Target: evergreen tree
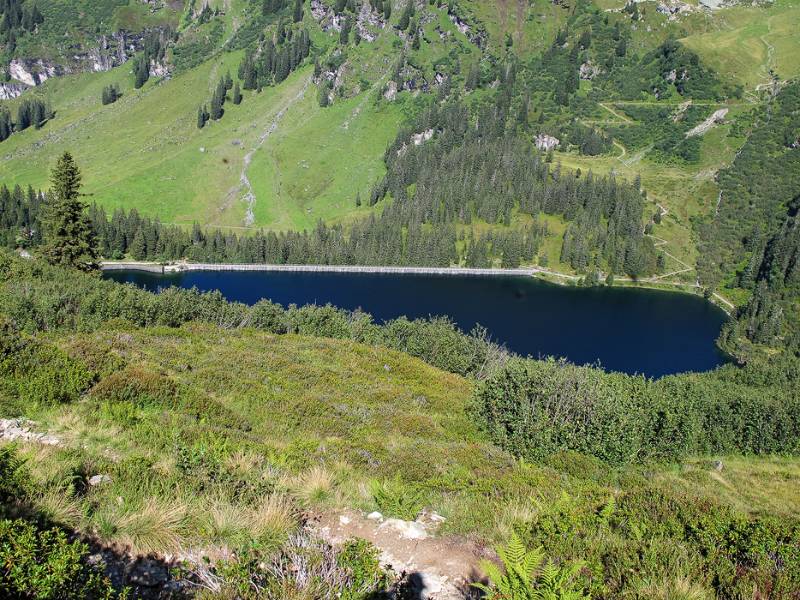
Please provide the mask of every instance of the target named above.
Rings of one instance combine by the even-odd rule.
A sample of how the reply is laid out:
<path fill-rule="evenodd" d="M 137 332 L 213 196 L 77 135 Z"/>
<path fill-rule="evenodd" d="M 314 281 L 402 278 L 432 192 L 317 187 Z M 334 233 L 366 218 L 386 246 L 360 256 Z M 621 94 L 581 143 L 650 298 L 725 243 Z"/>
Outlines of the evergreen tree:
<path fill-rule="evenodd" d="M 293 21 L 296 23 L 303 21 L 303 0 L 295 0 L 294 8 L 293 13 Z"/>
<path fill-rule="evenodd" d="M 134 260 L 145 260 L 148 255 L 145 235 L 143 227 L 139 227 L 134 236 L 129 249 L 131 255 Z"/>
<path fill-rule="evenodd" d="M 98 248 L 95 233 L 85 211 L 86 206 L 80 199 L 81 174 L 70 153 L 66 151 L 61 157 L 51 175 L 51 189 L 47 197 L 47 203 L 45 207 L 44 232 L 44 244 L 41 249 L 42 256 L 51 264 L 75 267 L 86 271 L 97 269 Z"/>
<path fill-rule="evenodd" d="M 145 56 L 141 56 L 134 62 L 134 77 L 135 81 L 134 85 L 136 89 L 140 89 L 149 79 L 149 61 Z"/>
<path fill-rule="evenodd" d="M 349 41 L 349 37 L 352 26 L 352 19 L 348 16 L 345 20 L 343 24 L 340 32 L 339 43 L 343 45 L 347 45 Z"/>
<path fill-rule="evenodd" d="M 233 94 L 232 101 L 234 105 L 239 105 L 242 101 L 242 95 L 240 89 L 239 82 L 237 81 L 234 86 L 233 90 Z"/>
<path fill-rule="evenodd" d="M 8 111 L 4 107 L 0 111 L 0 143 L 12 135 L 13 127 L 11 117 Z"/>
<path fill-rule="evenodd" d="M 319 86 L 318 97 L 319 106 L 323 108 L 329 106 L 329 83 L 326 81 L 322 81 Z"/>
<path fill-rule="evenodd" d="M 414 9 L 413 0 L 408 0 L 404 10 L 398 23 L 398 28 L 403 31 L 409 28 L 411 22 L 411 18 L 414 13 Z"/>
<path fill-rule="evenodd" d="M 197 127 L 200 129 L 204 128 L 210 116 L 207 110 L 205 105 L 203 105 L 198 108 L 197 123 Z"/>

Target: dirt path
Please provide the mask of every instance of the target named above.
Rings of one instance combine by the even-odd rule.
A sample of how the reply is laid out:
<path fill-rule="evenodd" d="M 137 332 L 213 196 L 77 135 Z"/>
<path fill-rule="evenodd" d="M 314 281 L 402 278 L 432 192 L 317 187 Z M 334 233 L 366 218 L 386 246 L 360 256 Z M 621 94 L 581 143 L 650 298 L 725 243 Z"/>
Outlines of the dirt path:
<path fill-rule="evenodd" d="M 352 121 L 359 115 L 366 105 L 373 93 L 380 90 L 391 73 L 391 69 L 388 69 L 367 91 L 359 103 L 353 110 L 351 113 L 342 124 L 342 129 L 348 129 Z"/>
<path fill-rule="evenodd" d="M 267 128 L 258 139 L 254 147 L 245 155 L 240 175 L 239 184 L 230 190 L 227 195 L 220 212 L 223 212 L 232 205 L 233 201 L 240 197 L 248 205 L 244 222 L 244 227 L 250 227 L 255 223 L 254 209 L 257 199 L 247 173 L 255 153 L 262 147 L 267 140 L 278 128 L 281 121 L 290 108 L 304 97 L 312 78 L 308 78 L 297 95 L 288 101 L 274 117 Z"/>
<path fill-rule="evenodd" d="M 352 538 L 366 539 L 381 551 L 381 563 L 390 566 L 398 574 L 406 574 L 418 597 L 439 600 L 463 600 L 470 589 L 470 582 L 482 579 L 478 564 L 482 558 L 487 558 L 491 555 L 482 548 L 463 539 L 444 537 L 434 537 L 437 523 L 423 517 L 413 523 L 392 519 L 369 519 L 354 510 L 336 514 L 319 516 L 312 528 L 327 541 L 335 545 Z"/>
<path fill-rule="evenodd" d="M 626 116 L 617 112 L 613 109 L 606 103 L 599 103 L 599 105 L 619 119 L 627 123 L 632 123 L 632 120 Z"/>

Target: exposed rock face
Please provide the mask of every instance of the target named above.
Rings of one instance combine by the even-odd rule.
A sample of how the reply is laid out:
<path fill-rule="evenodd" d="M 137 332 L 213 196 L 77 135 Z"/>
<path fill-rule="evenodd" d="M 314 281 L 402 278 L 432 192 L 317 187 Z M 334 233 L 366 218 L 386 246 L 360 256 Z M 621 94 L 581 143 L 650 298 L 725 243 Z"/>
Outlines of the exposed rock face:
<path fill-rule="evenodd" d="M 580 78 L 583 80 L 591 80 L 602 73 L 602 69 L 597 65 L 595 65 L 590 62 L 585 62 L 580 67 Z"/>
<path fill-rule="evenodd" d="M 724 123 L 725 117 L 729 111 L 728 107 L 716 111 L 703 122 L 699 124 L 690 131 L 686 133 L 686 137 L 688 138 L 705 134 L 709 130 L 718 124 Z"/>
<path fill-rule="evenodd" d="M 98 39 L 97 46 L 84 52 L 78 52 L 71 57 L 68 66 L 41 59 L 14 59 L 9 63 L 8 73 L 15 82 L 30 87 L 39 85 L 53 77 L 84 71 L 103 72 L 124 64 L 137 52 L 143 49 L 147 31 L 135 34 L 119 31 L 109 36 L 103 35 Z M 0 91 L 0 99 L 4 99 L 3 92 L 10 97 L 18 97 L 26 88 L 10 88 L 11 83 L 1 84 L 6 92 Z M 168 75 L 167 66 L 159 64 L 151 64 L 151 74 L 160 78 Z"/>
<path fill-rule="evenodd" d="M 14 79 L 28 86 L 37 86 L 52 77 L 64 74 L 67 72 L 63 67 L 41 60 L 14 59 L 9 63 L 8 70 L 9 75 Z"/>
<path fill-rule="evenodd" d="M 10 100 L 19 97 L 29 86 L 19 83 L 14 83 L 11 82 L 7 83 L 0 83 L 0 100 Z"/>
<path fill-rule="evenodd" d="M 384 98 L 390 101 L 394 101 L 397 95 L 398 87 L 395 81 L 390 81 L 387 85 L 384 94 Z"/>
<path fill-rule="evenodd" d="M 20 418 L 18 419 L 0 419 L 0 439 L 12 441 L 32 442 L 47 445 L 56 446 L 61 444 L 61 440 L 54 436 L 44 433 L 34 431 L 35 423 L 25 419 Z"/>
<path fill-rule="evenodd" d="M 675 20 L 681 16 L 696 11 L 696 7 L 681 1 L 682 0 L 662 0 L 658 5 L 656 9 L 659 13 L 663 14 L 671 20 Z"/>
<path fill-rule="evenodd" d="M 414 145 L 418 146 L 432 138 L 434 134 L 434 129 L 429 129 L 420 133 L 412 135 L 411 140 Z"/>
<path fill-rule="evenodd" d="M 547 152 L 553 150 L 558 147 L 560 143 L 559 139 L 554 137 L 547 134 L 542 133 L 537 135 L 534 141 L 537 148 L 541 151 Z"/>
<path fill-rule="evenodd" d="M 480 48 L 484 48 L 487 39 L 485 31 L 473 31 L 471 26 L 457 15 L 449 12 L 449 17 L 451 21 L 461 33 L 465 35 L 471 42 Z"/>

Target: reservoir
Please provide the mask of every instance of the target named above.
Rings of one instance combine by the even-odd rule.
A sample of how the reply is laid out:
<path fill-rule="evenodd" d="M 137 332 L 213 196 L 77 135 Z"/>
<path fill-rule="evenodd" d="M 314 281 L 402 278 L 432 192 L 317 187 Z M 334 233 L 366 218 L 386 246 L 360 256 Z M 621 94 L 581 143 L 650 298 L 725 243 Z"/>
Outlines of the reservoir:
<path fill-rule="evenodd" d="M 411 319 L 445 315 L 467 333 L 477 324 L 486 327 L 492 339 L 520 355 L 562 357 L 577 364 L 596 364 L 608 370 L 656 377 L 683 372 L 712 370 L 726 361 L 714 343 L 727 316 L 721 309 L 699 297 L 686 294 L 642 289 L 605 287 L 585 288 L 561 286 L 524 276 L 465 276 L 312 272 L 192 271 L 162 275 L 135 271 L 109 271 L 103 276 L 121 282 L 129 282 L 152 291 L 172 285 L 204 291 L 219 290 L 228 300 L 253 304 L 263 298 L 283 305 L 330 304 L 349 310 L 362 309 L 379 322 L 405 316 Z"/>

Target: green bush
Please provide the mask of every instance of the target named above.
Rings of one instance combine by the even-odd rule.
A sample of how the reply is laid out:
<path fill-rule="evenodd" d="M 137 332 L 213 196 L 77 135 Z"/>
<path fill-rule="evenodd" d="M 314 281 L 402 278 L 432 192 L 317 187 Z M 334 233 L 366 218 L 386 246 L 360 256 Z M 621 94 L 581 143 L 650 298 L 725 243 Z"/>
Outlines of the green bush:
<path fill-rule="evenodd" d="M 569 566 L 560 566 L 551 561 L 546 561 L 543 549 L 527 550 L 521 539 L 514 534 L 507 546 L 496 549 L 503 564 L 503 571 L 494 562 L 484 561 L 482 565 L 490 580 L 490 586 L 478 583 L 472 585 L 484 592 L 486 600 L 582 600 L 590 598 L 576 585 L 575 580 L 581 567 L 579 563 Z"/>
<path fill-rule="evenodd" d="M 607 373 L 599 369 L 577 366 L 554 360 L 539 361 L 515 359 L 477 386 L 473 410 L 495 443 L 516 455 L 536 460 L 546 459 L 555 452 L 572 451 L 595 457 L 612 464 L 622 464 L 654 459 L 671 460 L 691 454 L 714 453 L 743 453 L 747 454 L 794 453 L 800 449 L 800 391 L 795 383 L 798 366 L 785 369 L 792 384 L 784 386 L 771 385 L 761 371 L 776 369 L 775 365 L 750 365 L 742 369 L 730 366 L 708 374 L 675 376 L 653 381 L 641 377 Z"/>
<path fill-rule="evenodd" d="M 638 594 L 653 582 L 681 579 L 714 589 L 718 598 L 749 598 L 754 597 L 791 598 L 800 586 L 800 523 L 795 519 L 777 519 L 740 514 L 721 504 L 644 482 L 627 484 L 617 496 L 588 498 L 564 496 L 554 502 L 540 505 L 532 522 L 519 530 L 529 547 L 543 546 L 546 554 L 568 561 L 584 561 L 582 577 L 595 598 L 650 597 Z"/>
<path fill-rule="evenodd" d="M 129 367 L 123 370 L 113 373 L 101 380 L 91 391 L 92 399 L 113 403 L 126 403 L 141 406 L 170 406 L 175 398 L 177 389 L 175 383 L 163 374 L 138 367 Z"/>
<path fill-rule="evenodd" d="M 17 458 L 13 447 L 9 446 L 0 446 L 0 517 L 7 516 L 11 513 L 15 502 L 23 498 L 26 494 L 29 479 L 23 469 L 23 464 L 21 460 Z"/>
<path fill-rule="evenodd" d="M 369 600 L 375 598 L 375 593 L 387 590 L 391 583 L 391 577 L 382 568 L 380 562 L 380 552 L 368 541 L 361 539 L 352 539 L 344 543 L 336 558 L 337 567 L 343 571 L 348 581 L 348 585 L 341 591 L 338 597 L 344 600 Z"/>
<path fill-rule="evenodd" d="M 4 384 L 5 389 L 10 390 L 16 398 L 27 404 L 48 405 L 76 401 L 94 382 L 94 374 L 89 371 L 84 364 L 71 358 L 56 347 L 17 333 L 6 324 L 0 331 L 0 379 Z"/>
<path fill-rule="evenodd" d="M 39 529 L 30 523 L 20 520 L 0 520 L 0 589 L 7 598 L 46 600 L 79 600 L 117 597 L 109 582 L 87 565 L 88 547 L 78 540 L 69 541 L 65 533 L 57 529 Z"/>

